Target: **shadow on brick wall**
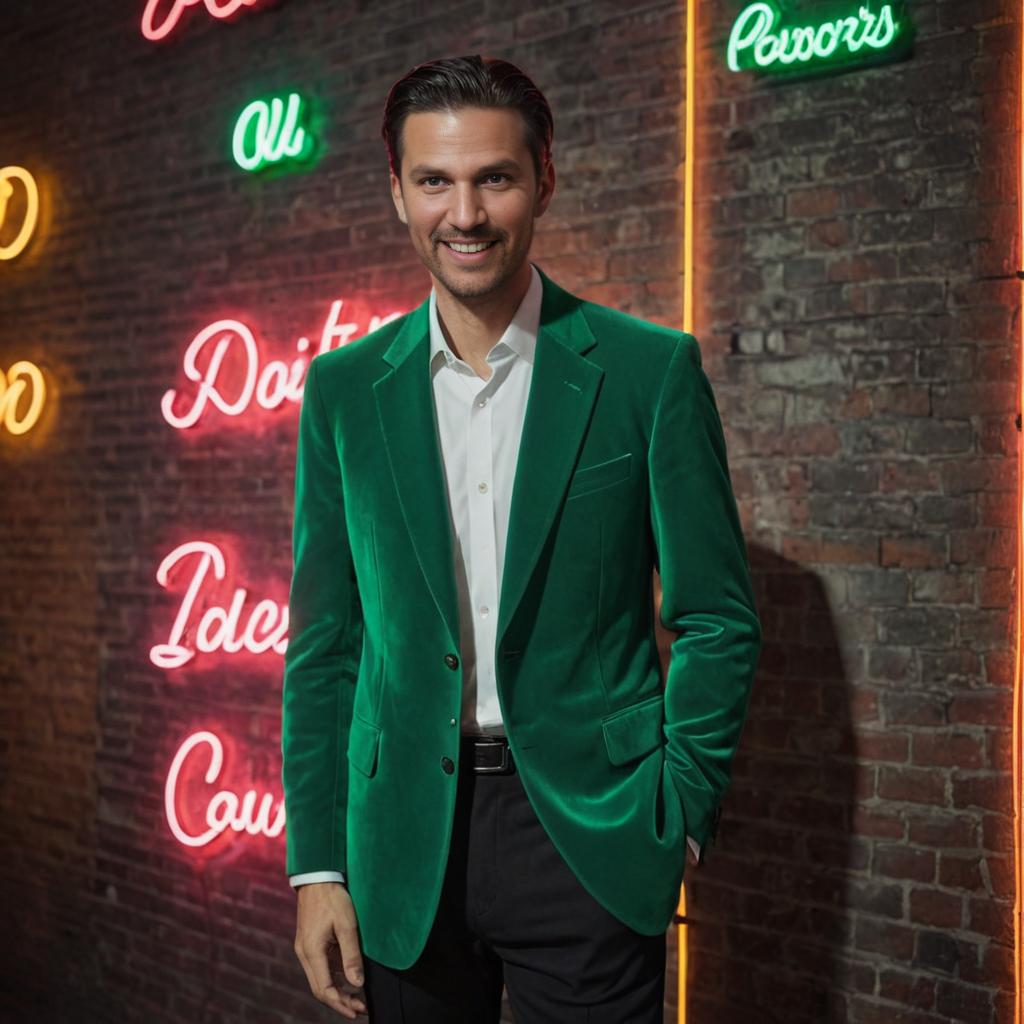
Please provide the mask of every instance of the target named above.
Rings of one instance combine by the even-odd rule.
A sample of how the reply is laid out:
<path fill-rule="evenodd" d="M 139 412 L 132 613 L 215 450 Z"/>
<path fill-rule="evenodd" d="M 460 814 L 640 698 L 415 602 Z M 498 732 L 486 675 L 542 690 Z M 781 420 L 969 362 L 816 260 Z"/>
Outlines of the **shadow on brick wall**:
<path fill-rule="evenodd" d="M 751 547 L 750 555 L 763 634 L 761 658 L 717 838 L 702 867 L 687 872 L 688 948 L 687 1020 L 695 1024 L 747 1021 L 754 1010 L 760 1023 L 846 1021 L 846 1003 L 837 990 L 873 992 L 876 971 L 866 963 L 851 962 L 842 953 L 853 948 L 868 920 L 856 922 L 856 910 L 898 919 L 902 914 L 900 886 L 868 880 L 870 811 L 858 807 L 858 775 L 853 722 L 874 718 L 874 704 L 856 693 L 847 679 L 836 624 L 822 577 L 764 548 Z"/>

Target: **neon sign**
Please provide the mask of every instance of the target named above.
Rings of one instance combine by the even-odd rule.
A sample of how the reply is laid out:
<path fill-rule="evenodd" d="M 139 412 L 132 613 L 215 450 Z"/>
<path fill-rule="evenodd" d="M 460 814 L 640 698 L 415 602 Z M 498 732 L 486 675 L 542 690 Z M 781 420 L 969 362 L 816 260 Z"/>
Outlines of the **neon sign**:
<path fill-rule="evenodd" d="M 303 161 L 311 155 L 314 141 L 301 122 L 304 118 L 304 100 L 298 93 L 290 93 L 287 98 L 287 107 L 281 98 L 257 99 L 247 105 L 237 120 L 232 139 L 233 158 L 242 169 L 254 172 L 271 163 Z"/>
<path fill-rule="evenodd" d="M 183 845 L 194 848 L 206 846 L 230 829 L 237 833 L 260 834 L 270 838 L 280 835 L 285 825 L 285 806 L 282 798 L 275 798 L 267 792 L 260 800 L 256 791 L 251 788 L 241 795 L 223 788 L 210 796 L 204 817 L 206 829 L 193 833 L 182 819 L 186 804 L 191 802 L 182 791 L 188 788 L 190 798 L 200 786 L 182 781 L 183 767 L 195 760 L 192 753 L 206 747 L 209 752 L 209 762 L 200 783 L 212 787 L 222 771 L 224 759 L 223 744 L 217 735 L 209 731 L 198 731 L 189 736 L 180 746 L 173 760 L 166 779 L 164 797 L 166 818 L 172 834 Z"/>
<path fill-rule="evenodd" d="M 806 69 L 814 65 L 848 63 L 853 60 L 891 48 L 904 25 L 894 17 L 893 5 L 886 2 L 876 14 L 862 4 L 856 13 L 815 24 L 777 28 L 781 15 L 773 3 L 756 2 L 747 5 L 734 22 L 728 41 L 727 62 L 732 72 L 752 68 L 764 70 Z"/>
<path fill-rule="evenodd" d="M 191 400 L 191 407 L 180 413 L 173 411 L 180 392 L 174 389 L 167 390 L 161 400 L 161 410 L 166 421 L 176 429 L 186 429 L 196 424 L 207 406 L 211 405 L 226 416 L 237 417 L 246 412 L 253 403 L 266 410 L 279 408 L 285 401 L 301 402 L 303 381 L 313 356 L 353 341 L 359 325 L 340 321 L 344 300 L 334 300 L 321 333 L 318 352 L 290 361 L 270 360 L 260 369 L 260 358 L 253 330 L 235 318 L 218 320 L 205 327 L 192 339 L 185 352 L 183 369 L 186 377 L 197 385 Z M 234 388 L 235 397 L 226 397 L 227 384 L 218 378 L 226 376 L 225 361 L 233 347 L 242 361 L 241 383 Z M 369 332 L 404 314 L 396 312 L 383 317 L 371 316 Z M 296 341 L 297 352 L 305 353 L 311 348 L 310 338 L 303 336 Z M 199 366 L 202 359 L 206 360 L 204 369 Z"/>
<path fill-rule="evenodd" d="M 241 8 L 254 5 L 259 0 L 174 0 L 168 5 L 165 0 L 147 0 L 141 23 L 142 34 L 151 41 L 157 41 L 164 38 L 175 28 L 185 9 L 203 3 L 211 16 L 221 20 L 229 18 Z M 161 8 L 166 8 L 161 21 L 159 18 Z"/>
<path fill-rule="evenodd" d="M 44 379 L 38 367 L 30 361 L 22 360 L 13 364 L 5 375 L 0 371 L 0 422 L 11 435 L 25 434 L 38 421 L 44 401 L 45 393 Z M 21 397 L 31 387 L 28 407 L 19 418 L 17 410 L 18 404 Z"/>
<path fill-rule="evenodd" d="M 8 202 L 14 194 L 13 180 L 19 181 L 25 192 L 25 207 L 21 225 L 13 239 L 5 244 L 0 244 L 0 260 L 12 259 L 22 252 L 28 243 L 35 229 L 38 218 L 39 206 L 38 188 L 32 175 L 22 167 L 11 165 L 0 169 L 0 227 L 4 224 L 7 212 Z"/>
<path fill-rule="evenodd" d="M 193 571 L 172 626 L 168 642 L 151 647 L 150 659 L 153 664 L 164 669 L 179 668 L 193 659 L 197 652 L 236 654 L 244 650 L 252 654 L 260 654 L 270 650 L 282 655 L 287 647 L 288 606 L 267 598 L 258 601 L 248 613 L 244 626 L 240 622 L 248 592 L 244 587 L 235 588 L 229 606 L 223 607 L 200 599 L 204 585 L 225 579 L 227 566 L 224 554 L 216 544 L 205 541 L 193 541 L 179 545 L 164 558 L 157 571 L 157 582 L 166 590 L 169 586 L 170 573 L 181 563 L 193 562 Z M 190 620 L 199 609 L 203 609 L 195 629 L 195 647 L 191 648 L 181 643 Z"/>

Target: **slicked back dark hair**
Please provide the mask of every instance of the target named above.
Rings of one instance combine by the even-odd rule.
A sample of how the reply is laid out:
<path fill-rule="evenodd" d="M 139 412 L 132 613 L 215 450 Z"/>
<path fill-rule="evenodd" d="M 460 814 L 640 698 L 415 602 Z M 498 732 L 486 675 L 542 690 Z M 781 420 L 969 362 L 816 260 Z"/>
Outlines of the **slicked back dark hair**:
<path fill-rule="evenodd" d="M 387 146 L 389 165 L 393 173 L 401 180 L 400 170 L 403 151 L 403 128 L 405 120 L 411 113 L 451 111 L 466 107 L 518 109 L 524 121 L 526 143 L 531 153 L 538 183 L 550 154 L 554 130 L 552 114 L 546 98 L 529 77 L 517 66 L 503 59 L 471 55 L 427 61 L 416 66 L 392 86 L 386 100 L 381 134 Z"/>

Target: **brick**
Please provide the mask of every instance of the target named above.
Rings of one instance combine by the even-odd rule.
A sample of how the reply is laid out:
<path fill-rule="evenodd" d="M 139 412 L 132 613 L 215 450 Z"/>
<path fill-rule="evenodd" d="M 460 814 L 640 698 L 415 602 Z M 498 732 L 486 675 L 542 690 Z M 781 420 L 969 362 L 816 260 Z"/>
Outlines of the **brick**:
<path fill-rule="evenodd" d="M 902 845 L 886 844 L 879 843 L 876 847 L 874 866 L 874 872 L 881 877 L 895 879 L 906 879 L 921 882 L 931 882 L 935 876 L 936 857 L 934 851 Z"/>
<path fill-rule="evenodd" d="M 156 404 L 178 378 L 184 342 L 218 315 L 250 316 L 263 353 L 286 357 L 293 339 L 317 330 L 334 295 L 376 311 L 412 308 L 429 285 L 387 195 L 377 132 L 383 92 L 403 66 L 462 37 L 512 39 L 555 106 L 557 193 L 535 236 L 532 256 L 558 281 L 583 296 L 678 329 L 684 287 L 695 287 L 694 325 L 718 402 L 766 638 L 718 844 L 699 871 L 687 871 L 689 1010 L 695 1020 L 740 1020 L 778 1006 L 792 1024 L 929 1024 L 1013 1019 L 1012 739 L 1017 542 L 1018 178 L 1008 160 L 1018 127 L 1019 32 L 1003 1 L 913 4 L 914 58 L 780 83 L 726 72 L 715 48 L 736 11 L 713 1 L 703 14 L 697 97 L 695 281 L 682 280 L 685 16 L 680 4 L 440 7 L 267 4 L 224 26 L 192 6 L 168 46 L 149 47 L 132 24 L 31 4 L 7 25 L 5 148 L 53 168 L 48 230 L 28 260 L 9 263 L 4 288 L 5 352 L 42 361 L 61 397 L 48 432 L 5 454 L 5 538 L 2 678 L 9 683 L 0 736 L 9 783 L 7 886 L 0 899 L 15 915 L 3 950 L 24 1019 L 102 1018 L 116 1005 L 134 1020 L 266 1024 L 311 1016 L 309 989 L 287 946 L 294 903 L 271 850 L 237 836 L 228 858 L 191 859 L 159 830 L 168 753 L 212 709 L 256 779 L 273 780 L 281 697 L 271 678 L 231 669 L 170 681 L 146 661 L 146 640 L 165 618 L 166 598 L 152 582 L 165 525 L 241 538 L 248 586 L 286 582 L 295 418 L 275 415 L 252 436 L 211 426 L 183 443 L 162 425 Z M 322 109 L 323 156 L 301 175 L 247 179 L 229 166 L 224 120 L 244 101 L 236 71 L 258 54 L 266 83 L 305 67 Z M 32 980 L 46 977 L 55 1011 L 29 998 Z M 138 59 L 109 62 L 112 47 Z"/>
<path fill-rule="evenodd" d="M 926 887 L 912 887 L 909 895 L 910 919 L 914 924 L 952 929 L 959 929 L 963 926 L 964 908 L 963 897 Z"/>

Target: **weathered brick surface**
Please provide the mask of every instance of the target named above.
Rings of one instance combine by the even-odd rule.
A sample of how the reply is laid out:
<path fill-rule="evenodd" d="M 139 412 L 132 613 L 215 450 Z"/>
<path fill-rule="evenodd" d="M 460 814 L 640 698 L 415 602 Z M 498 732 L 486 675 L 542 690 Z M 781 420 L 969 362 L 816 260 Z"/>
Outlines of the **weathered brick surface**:
<path fill-rule="evenodd" d="M 294 898 L 283 877 L 283 841 L 244 837 L 212 857 L 197 856 L 171 839 L 162 807 L 165 772 L 183 738 L 201 728 L 231 739 L 233 784 L 277 789 L 281 659 L 226 657 L 167 673 L 148 661 L 149 646 L 166 639 L 178 599 L 155 582 L 160 559 L 184 539 L 217 539 L 230 551 L 232 584 L 284 601 L 287 588 L 296 407 L 290 404 L 237 426 L 215 416 L 190 433 L 170 429 L 159 413 L 162 393 L 183 384 L 183 348 L 200 328 L 224 315 L 245 319 L 270 357 L 293 359 L 298 336 L 316 337 L 335 297 L 382 314 L 418 304 L 429 285 L 389 201 L 378 117 L 390 82 L 428 55 L 479 52 L 506 55 L 534 74 L 554 106 L 557 197 L 539 225 L 533 256 L 570 289 L 652 320 L 680 327 L 685 5 L 663 1 L 571 4 L 263 3 L 225 25 L 192 8 L 163 46 L 145 42 L 137 29 L 142 6 L 15 1 L 4 6 L 0 161 L 37 168 L 46 193 L 46 227 L 25 257 L 0 268 L 0 368 L 27 357 L 45 369 L 51 402 L 43 427 L 15 443 L 2 437 L 1 770 L 4 1017 L 53 1021 L 281 1022 L 333 1017 L 313 1001 L 291 949 Z M 708 0 L 698 10 L 696 324 L 718 399 L 756 578 L 766 643 L 719 839 L 704 867 L 687 872 L 690 1021 L 1004 1022 L 1012 1011 L 1013 859 L 1010 724 L 1013 679 L 1018 291 L 1017 199 L 1018 9 L 1006 0 L 926 0 L 910 5 L 917 40 L 910 60 L 827 78 L 776 84 L 725 70 L 724 41 L 739 4 Z M 324 153 L 309 172 L 267 179 L 245 177 L 228 159 L 231 118 L 252 96 L 294 86 L 316 97 Z M 675 1019 L 675 930 L 670 930 L 666 1020 Z"/>

